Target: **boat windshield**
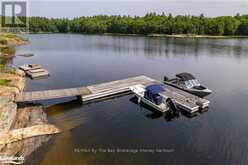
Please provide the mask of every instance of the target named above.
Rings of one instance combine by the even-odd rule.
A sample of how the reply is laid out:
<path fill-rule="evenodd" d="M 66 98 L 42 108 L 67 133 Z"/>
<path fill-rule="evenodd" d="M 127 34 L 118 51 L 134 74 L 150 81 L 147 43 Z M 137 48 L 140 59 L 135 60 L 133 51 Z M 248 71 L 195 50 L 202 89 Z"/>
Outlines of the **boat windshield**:
<path fill-rule="evenodd" d="M 193 88 L 195 86 L 200 86 L 200 84 L 198 80 L 194 79 L 193 80 L 189 80 L 185 81 L 185 84 L 187 88 Z"/>
<path fill-rule="evenodd" d="M 189 81 L 185 81 L 185 84 L 187 88 L 192 88 L 194 86 L 191 81 L 192 80 L 187 80 Z"/>
<path fill-rule="evenodd" d="M 200 84 L 198 80 L 194 79 L 190 81 L 192 82 L 194 86 L 200 86 Z"/>

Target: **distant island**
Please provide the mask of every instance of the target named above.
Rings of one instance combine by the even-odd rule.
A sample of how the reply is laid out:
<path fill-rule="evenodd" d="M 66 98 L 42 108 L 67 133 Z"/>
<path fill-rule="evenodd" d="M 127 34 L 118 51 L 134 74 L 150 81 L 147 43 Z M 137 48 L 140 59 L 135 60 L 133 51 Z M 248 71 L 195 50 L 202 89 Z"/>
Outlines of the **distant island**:
<path fill-rule="evenodd" d="M 130 17 L 132 16 L 113 16 L 101 15 L 89 17 L 78 17 L 73 19 L 61 18 L 53 18 L 49 19 L 44 17 L 29 17 L 29 28 L 30 32 L 35 33 L 72 33 L 95 34 L 117 34 L 140 35 L 150 35 L 154 36 L 165 35 L 171 35 L 177 37 L 193 37 L 216 36 L 238 37 L 244 36 L 248 36 L 248 15 L 242 15 L 238 14 L 235 16 L 206 17 L 202 14 L 199 16 L 183 16 L 181 15 L 175 16 L 163 14 L 149 13 L 144 16 L 140 17 L 141 16 Z"/>

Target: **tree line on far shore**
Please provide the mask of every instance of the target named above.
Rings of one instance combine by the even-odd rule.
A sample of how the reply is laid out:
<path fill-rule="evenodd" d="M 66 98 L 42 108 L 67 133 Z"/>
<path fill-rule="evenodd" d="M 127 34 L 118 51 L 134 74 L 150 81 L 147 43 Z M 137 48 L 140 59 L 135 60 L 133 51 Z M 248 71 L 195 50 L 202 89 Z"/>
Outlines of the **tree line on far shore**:
<path fill-rule="evenodd" d="M 141 16 L 130 17 L 132 16 L 113 16 L 101 15 L 89 17 L 79 17 L 72 19 L 59 18 L 57 19 L 50 19 L 43 17 L 29 17 L 29 30 L 34 33 L 45 32 L 72 33 L 97 34 L 108 33 L 133 34 L 139 34 L 143 35 L 152 34 L 166 34 L 170 35 L 175 34 L 206 35 L 224 35 L 228 36 L 233 35 L 248 35 L 248 15 L 242 15 L 238 14 L 235 16 L 222 16 L 211 18 L 213 17 L 206 17 L 202 14 L 199 16 L 183 16 L 181 15 L 175 16 L 163 14 L 149 13 L 144 16 L 140 17 Z"/>

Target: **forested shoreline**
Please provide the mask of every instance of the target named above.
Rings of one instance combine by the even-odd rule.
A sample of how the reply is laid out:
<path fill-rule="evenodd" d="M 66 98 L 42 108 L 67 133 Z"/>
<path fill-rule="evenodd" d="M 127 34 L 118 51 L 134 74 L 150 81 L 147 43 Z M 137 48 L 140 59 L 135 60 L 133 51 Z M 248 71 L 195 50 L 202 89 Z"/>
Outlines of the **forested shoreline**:
<path fill-rule="evenodd" d="M 37 33 L 43 32 L 62 33 L 73 33 L 96 34 L 110 33 L 117 34 L 139 34 L 143 35 L 152 34 L 164 34 L 168 35 L 179 34 L 202 35 L 219 36 L 248 36 L 248 15 L 225 16 L 215 17 L 214 18 L 206 17 L 202 14 L 199 16 L 173 16 L 170 14 L 167 15 L 163 13 L 161 14 L 149 13 L 144 16 L 140 17 L 136 16 L 135 17 L 127 16 L 111 16 L 101 15 L 89 17 L 79 17 L 72 19 L 50 19 L 42 17 L 29 17 L 29 28 L 30 32 Z"/>

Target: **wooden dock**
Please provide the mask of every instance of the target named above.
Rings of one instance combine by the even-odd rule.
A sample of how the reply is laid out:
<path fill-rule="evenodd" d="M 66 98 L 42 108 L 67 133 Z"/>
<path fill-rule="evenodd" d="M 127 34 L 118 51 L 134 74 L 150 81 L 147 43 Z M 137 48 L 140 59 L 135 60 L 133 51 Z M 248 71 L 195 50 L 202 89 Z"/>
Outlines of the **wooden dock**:
<path fill-rule="evenodd" d="M 43 67 L 37 64 L 30 64 L 28 65 L 24 65 L 19 67 L 19 69 L 23 70 L 27 76 L 28 76 L 33 79 L 41 78 L 46 77 L 50 76 L 49 75 L 49 71 L 43 68 L 41 68 Z"/>
<path fill-rule="evenodd" d="M 91 93 L 86 87 L 80 87 L 78 88 L 74 88 L 62 89 L 48 90 L 40 91 L 24 92 L 19 95 L 16 96 L 15 101 L 18 102 L 29 102 L 41 100 L 45 100 L 56 99 L 69 97 L 80 96 L 87 95 Z"/>
<path fill-rule="evenodd" d="M 42 100 L 56 99 L 60 98 L 76 96 L 81 98 L 83 102 L 91 102 L 100 99 L 115 97 L 117 95 L 130 93 L 130 87 L 136 85 L 140 84 L 146 86 L 155 83 L 162 83 L 146 76 L 138 76 L 121 80 L 104 83 L 76 88 L 63 89 L 49 90 L 40 91 L 24 92 L 16 96 L 15 101 L 18 102 L 29 102 L 33 101 Z M 209 104 L 209 101 L 205 99 L 202 99 L 189 93 L 167 85 L 163 85 L 167 90 L 162 94 L 168 97 L 174 98 L 178 106 L 183 109 L 190 113 L 193 113 L 199 110 L 199 108 L 203 108 Z"/>

